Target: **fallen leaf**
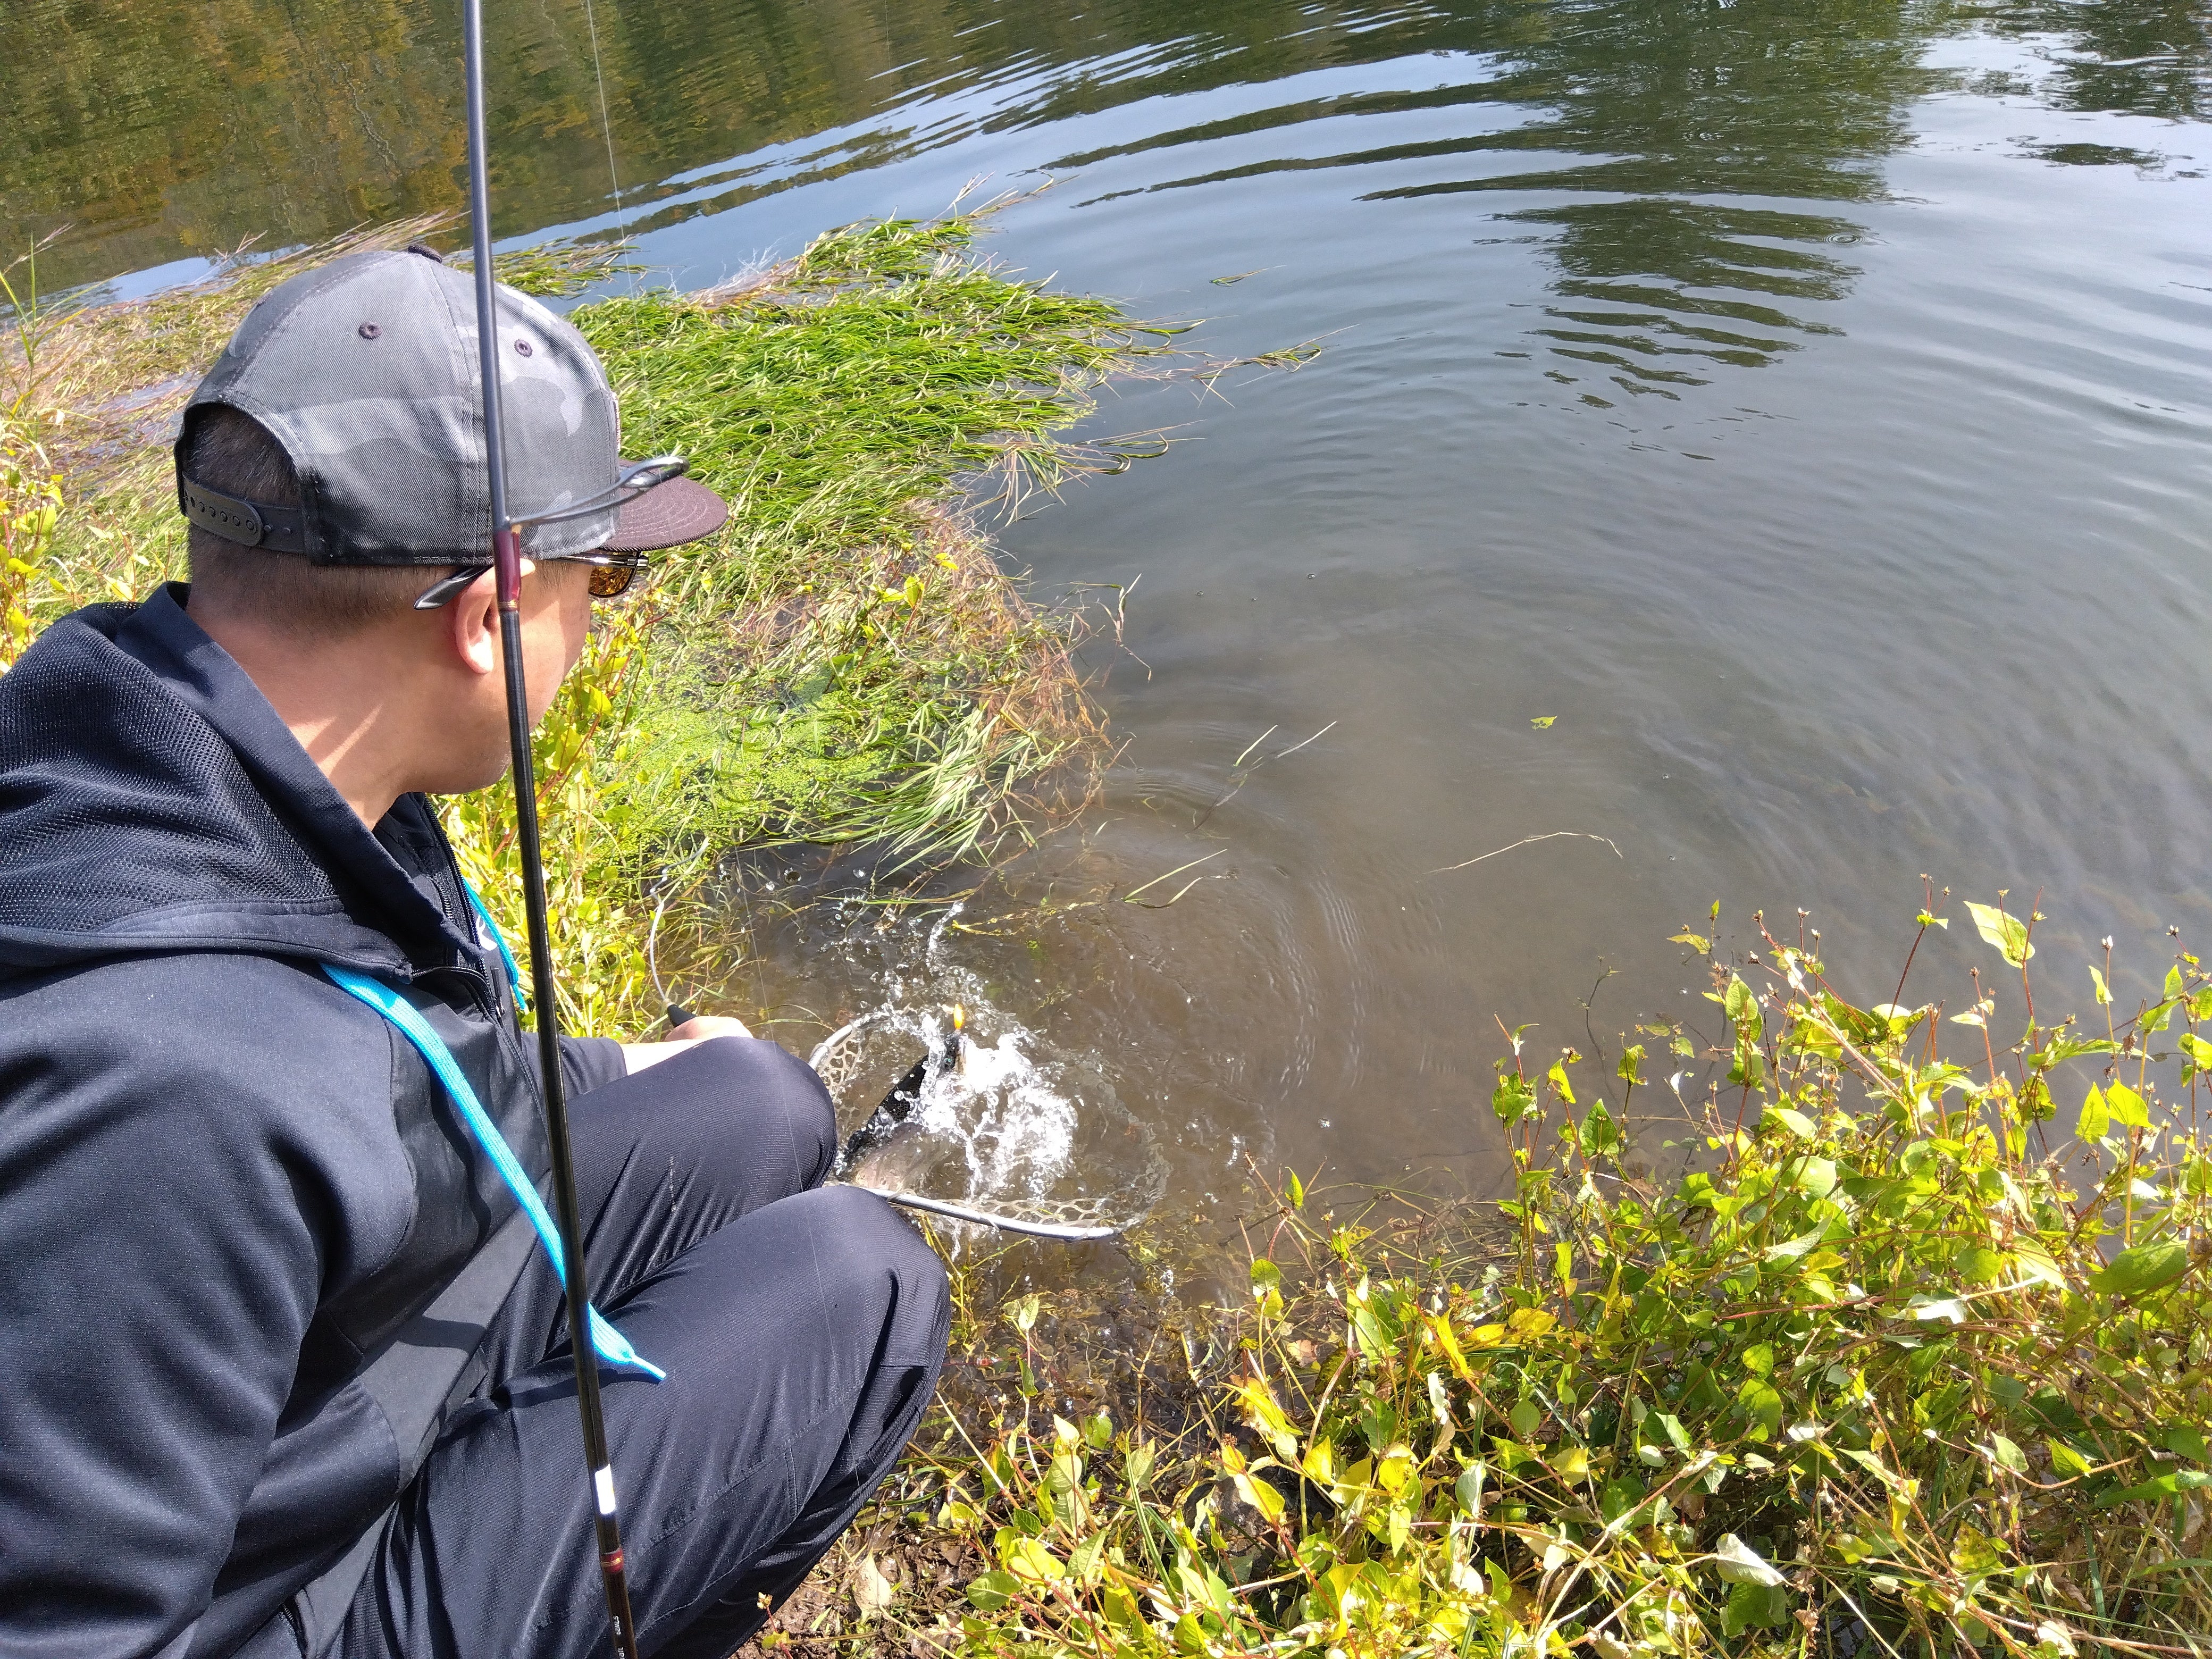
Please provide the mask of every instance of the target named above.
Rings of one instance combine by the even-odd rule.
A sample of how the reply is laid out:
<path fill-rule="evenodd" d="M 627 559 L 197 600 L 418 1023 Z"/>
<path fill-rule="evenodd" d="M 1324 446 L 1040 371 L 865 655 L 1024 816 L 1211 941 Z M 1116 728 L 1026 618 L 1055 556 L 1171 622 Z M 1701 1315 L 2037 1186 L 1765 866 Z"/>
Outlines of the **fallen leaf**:
<path fill-rule="evenodd" d="M 855 1602 L 866 1613 L 876 1613 L 889 1607 L 896 1597 L 896 1588 L 882 1572 L 872 1556 L 864 1556 L 853 1573 L 851 1587 Z"/>

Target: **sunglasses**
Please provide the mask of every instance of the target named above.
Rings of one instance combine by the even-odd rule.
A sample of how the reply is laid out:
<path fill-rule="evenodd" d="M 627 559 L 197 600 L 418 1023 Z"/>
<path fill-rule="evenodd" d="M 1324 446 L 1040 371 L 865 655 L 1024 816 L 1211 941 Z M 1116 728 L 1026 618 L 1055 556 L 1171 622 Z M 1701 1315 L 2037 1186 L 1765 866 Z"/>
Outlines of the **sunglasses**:
<path fill-rule="evenodd" d="M 596 553 L 572 556 L 565 562 L 583 563 L 590 567 L 588 583 L 590 595 L 595 599 L 612 599 L 627 592 L 636 576 L 647 568 L 647 556 L 641 552 Z"/>
<path fill-rule="evenodd" d="M 540 563 L 568 562 L 590 566 L 588 589 L 594 599 L 613 599 L 627 592 L 637 575 L 648 567 L 648 556 L 641 552 L 594 552 L 541 559 Z M 443 607 L 478 579 L 489 567 L 473 566 L 460 568 L 427 588 L 414 602 L 414 608 L 421 611 Z"/>

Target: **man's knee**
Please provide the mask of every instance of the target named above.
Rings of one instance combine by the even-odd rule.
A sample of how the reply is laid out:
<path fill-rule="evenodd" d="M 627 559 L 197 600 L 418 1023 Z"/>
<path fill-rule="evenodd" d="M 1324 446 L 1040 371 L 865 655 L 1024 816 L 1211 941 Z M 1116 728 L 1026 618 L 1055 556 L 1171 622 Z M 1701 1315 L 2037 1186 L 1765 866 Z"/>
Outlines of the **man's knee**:
<path fill-rule="evenodd" d="M 822 1498 L 830 1510 L 845 1510 L 889 1470 L 918 1425 L 937 1384 L 949 1338 L 950 1300 L 947 1271 L 935 1253 L 885 1200 L 864 1189 L 842 1184 L 827 1187 L 797 1201 L 817 1206 L 817 1231 L 835 1239 L 821 1261 L 831 1298 L 860 1316 L 849 1322 L 850 1337 L 866 1347 L 852 1356 L 866 1367 L 847 1422 L 834 1475 Z"/>
<path fill-rule="evenodd" d="M 735 1109 L 753 1146 L 788 1146 L 799 1169 L 808 1172 L 810 1183 L 825 1177 L 834 1160 L 838 1142 L 834 1103 L 812 1068 L 772 1041 L 741 1037 L 716 1037 L 706 1041 L 678 1060 L 714 1073 L 714 1093 Z"/>
<path fill-rule="evenodd" d="M 828 1242 L 821 1271 L 838 1283 L 833 1295 L 865 1287 L 890 1290 L 889 1304 L 882 1310 L 888 1326 L 882 1333 L 881 1364 L 925 1369 L 933 1376 L 945 1352 L 950 1319 L 949 1281 L 943 1262 L 912 1225 L 884 1199 L 863 1188 L 837 1183 L 809 1195 L 807 1201 L 819 1207 L 817 1234 Z"/>

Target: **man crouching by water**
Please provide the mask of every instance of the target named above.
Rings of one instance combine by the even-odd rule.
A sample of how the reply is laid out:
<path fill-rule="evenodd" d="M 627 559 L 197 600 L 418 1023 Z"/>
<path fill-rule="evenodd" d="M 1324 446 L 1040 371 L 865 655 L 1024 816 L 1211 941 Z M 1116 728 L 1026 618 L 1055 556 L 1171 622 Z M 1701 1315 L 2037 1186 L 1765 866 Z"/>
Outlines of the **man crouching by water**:
<path fill-rule="evenodd" d="M 489 787 L 508 763 L 470 279 L 421 249 L 353 254 L 285 283 L 256 307 L 188 405 L 176 453 L 193 578 L 136 605 L 96 605 L 53 626 L 0 682 L 0 1654 L 64 1656 L 585 1656 L 607 1642 L 560 1282 L 489 1152 L 501 1136 L 542 1193 L 550 1163 L 512 967 L 465 884 L 427 796 Z M 641 1649 L 716 1659 L 743 1644 L 849 1522 L 914 1431 L 943 1361 L 949 1304 L 940 1263 L 879 1198 L 824 1182 L 836 1146 L 830 1101 L 811 1069 L 731 1019 L 697 1018 L 658 1044 L 563 1038 L 589 1279 L 597 1304 L 651 1366 L 600 1370 Z M 604 492 L 617 475 L 617 412 L 602 368 L 579 333 L 534 301 L 500 291 L 512 499 L 538 513 Z M 621 592 L 653 550 L 712 533 L 727 508 L 680 478 L 620 507 L 529 532 L 521 616 L 535 719 L 586 644 L 592 599 Z M 458 1097 L 471 1091 L 491 1122 L 472 1132 Z"/>

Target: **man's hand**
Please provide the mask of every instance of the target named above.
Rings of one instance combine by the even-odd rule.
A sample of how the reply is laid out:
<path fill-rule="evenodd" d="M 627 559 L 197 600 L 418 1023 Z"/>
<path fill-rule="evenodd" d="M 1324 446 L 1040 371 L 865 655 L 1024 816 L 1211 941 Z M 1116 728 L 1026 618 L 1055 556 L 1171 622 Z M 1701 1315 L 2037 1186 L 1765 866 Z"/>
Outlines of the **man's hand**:
<path fill-rule="evenodd" d="M 670 1046 L 723 1036 L 749 1037 L 753 1035 L 742 1022 L 732 1017 L 714 1016 L 694 1016 L 690 1020 L 672 1030 L 667 1042 L 659 1046 Z"/>
<path fill-rule="evenodd" d="M 741 1021 L 727 1016 L 696 1016 L 672 1031 L 667 1040 L 648 1043 L 622 1043 L 628 1072 L 633 1075 L 684 1051 L 701 1042 L 723 1036 L 750 1037 L 752 1034 Z"/>

